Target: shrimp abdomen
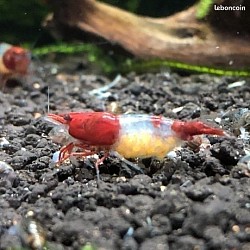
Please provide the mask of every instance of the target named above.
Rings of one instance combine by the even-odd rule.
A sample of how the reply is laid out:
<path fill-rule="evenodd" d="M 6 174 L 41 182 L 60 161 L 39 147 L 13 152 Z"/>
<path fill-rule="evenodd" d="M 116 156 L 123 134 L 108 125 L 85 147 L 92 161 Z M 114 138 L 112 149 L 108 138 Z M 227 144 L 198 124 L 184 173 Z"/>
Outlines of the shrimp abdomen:
<path fill-rule="evenodd" d="M 126 158 L 135 158 L 156 157 L 162 159 L 170 151 L 181 144 L 181 140 L 180 140 L 171 129 L 172 121 L 173 120 L 165 118 L 147 115 L 129 115 L 123 115 L 119 116 L 120 123 L 121 127 L 120 133 L 118 141 L 114 144 L 113 149 Z"/>

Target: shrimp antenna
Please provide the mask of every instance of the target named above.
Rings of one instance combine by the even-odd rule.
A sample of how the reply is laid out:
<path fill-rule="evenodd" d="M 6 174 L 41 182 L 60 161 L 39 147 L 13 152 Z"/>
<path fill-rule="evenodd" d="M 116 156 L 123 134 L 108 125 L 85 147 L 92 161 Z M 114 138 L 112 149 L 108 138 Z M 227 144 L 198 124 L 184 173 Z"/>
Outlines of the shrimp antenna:
<path fill-rule="evenodd" d="M 50 105 L 49 107 L 50 103 L 50 89 L 48 84 L 47 97 L 47 112 L 49 115 L 50 107 Z"/>
<path fill-rule="evenodd" d="M 42 37 L 43 39 L 44 35 L 46 35 L 45 29 L 41 29 L 43 30 L 40 30 L 38 34 L 36 36 L 32 43 L 30 45 L 30 49 L 32 50 L 37 47 L 37 45 L 41 39 Z"/>

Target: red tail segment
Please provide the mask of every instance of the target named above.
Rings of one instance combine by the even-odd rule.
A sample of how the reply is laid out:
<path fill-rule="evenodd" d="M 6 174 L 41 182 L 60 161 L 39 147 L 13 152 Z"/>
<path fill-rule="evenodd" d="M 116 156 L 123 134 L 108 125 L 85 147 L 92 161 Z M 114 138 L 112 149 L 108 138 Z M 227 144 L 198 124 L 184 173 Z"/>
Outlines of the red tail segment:
<path fill-rule="evenodd" d="M 192 140 L 194 135 L 208 134 L 213 135 L 217 135 L 221 136 L 225 135 L 224 131 L 221 129 L 212 127 L 200 121 L 174 121 L 172 125 L 172 130 L 183 140 Z"/>

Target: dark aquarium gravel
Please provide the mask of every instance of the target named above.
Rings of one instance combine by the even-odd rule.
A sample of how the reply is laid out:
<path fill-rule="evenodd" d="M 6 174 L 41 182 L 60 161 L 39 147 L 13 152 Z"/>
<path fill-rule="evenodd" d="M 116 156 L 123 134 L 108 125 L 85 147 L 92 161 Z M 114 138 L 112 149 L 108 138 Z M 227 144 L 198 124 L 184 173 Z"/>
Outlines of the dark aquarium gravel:
<path fill-rule="evenodd" d="M 54 65 L 39 66 L 35 64 L 33 73 L 27 76 L 23 83 L 12 85 L 7 83 L 0 95 L 0 161 L 4 162 L 0 170 L 0 249 L 107 249 L 142 250 L 161 249 L 198 250 L 237 249 L 250 250 L 250 174 L 249 157 L 244 156 L 249 153 L 249 135 L 250 79 L 245 79 L 204 75 L 190 75 L 182 76 L 171 72 L 152 73 L 137 75 L 133 73 L 122 77 L 114 87 L 90 96 L 90 91 L 108 84 L 113 80 L 106 77 L 77 71 L 69 73 L 59 68 L 57 74 L 51 74 Z M 112 156 L 108 157 L 100 167 L 101 180 L 98 186 L 94 166 L 95 159 L 72 159 L 63 163 L 58 167 L 52 162 L 52 155 L 60 149 L 60 145 L 53 143 L 48 135 L 54 125 L 44 120 L 48 109 L 48 95 L 50 112 L 91 111 L 110 110 L 111 104 L 116 106 L 115 112 L 141 113 L 160 115 L 181 120 L 198 119 L 222 126 L 228 135 L 224 137 L 204 136 L 201 142 L 192 146 L 186 143 L 170 158 L 166 157 L 162 163 L 155 159 L 131 160 L 141 168 L 144 174 L 140 174 L 130 169 L 124 161 Z M 243 80 L 245 84 L 231 85 Z"/>

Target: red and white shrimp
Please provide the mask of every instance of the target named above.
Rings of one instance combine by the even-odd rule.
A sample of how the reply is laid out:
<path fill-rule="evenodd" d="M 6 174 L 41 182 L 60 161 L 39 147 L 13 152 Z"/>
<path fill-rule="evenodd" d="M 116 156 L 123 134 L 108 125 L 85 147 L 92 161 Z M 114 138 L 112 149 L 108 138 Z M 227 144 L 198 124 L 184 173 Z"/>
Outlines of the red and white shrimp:
<path fill-rule="evenodd" d="M 95 154 L 101 151 L 104 151 L 104 156 L 96 162 L 97 177 L 99 178 L 99 164 L 108 156 L 110 152 L 114 151 L 126 158 L 137 158 L 155 157 L 162 160 L 168 152 L 181 145 L 183 141 L 187 141 L 192 140 L 193 136 L 197 135 L 206 134 L 223 136 L 225 134 L 223 130 L 209 126 L 200 121 L 186 121 L 174 120 L 160 116 L 154 116 L 142 114 L 128 114 L 116 115 L 106 112 L 72 112 L 67 114 L 48 114 L 49 120 L 64 125 L 70 136 L 70 138 L 67 145 L 62 147 L 59 154 L 59 162 L 62 162 L 71 156 L 80 156 L 84 157 Z M 82 149 L 82 152 L 72 152 L 75 147 Z"/>
<path fill-rule="evenodd" d="M 0 43 L 0 83 L 1 81 L 3 86 L 4 85 L 7 79 L 14 76 L 14 77 L 22 75 L 26 75 L 28 71 L 31 59 L 30 58 L 30 53 L 26 49 L 16 46 L 11 45 L 6 43 Z"/>

